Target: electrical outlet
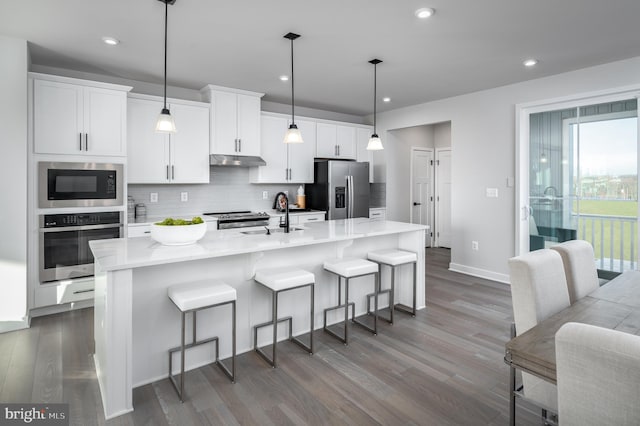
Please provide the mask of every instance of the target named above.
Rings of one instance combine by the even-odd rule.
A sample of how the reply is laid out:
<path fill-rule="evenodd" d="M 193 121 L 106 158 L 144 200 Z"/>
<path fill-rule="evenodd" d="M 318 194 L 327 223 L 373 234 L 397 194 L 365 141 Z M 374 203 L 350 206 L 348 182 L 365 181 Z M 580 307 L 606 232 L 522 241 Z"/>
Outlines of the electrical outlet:
<path fill-rule="evenodd" d="M 478 241 L 472 241 L 472 250 L 477 251 L 479 250 L 479 245 Z"/>
<path fill-rule="evenodd" d="M 181 202 L 187 202 L 188 200 L 188 192 L 181 192 Z"/>
<path fill-rule="evenodd" d="M 155 203 L 158 202 L 158 193 L 150 193 L 150 201 L 151 203 Z"/>
<path fill-rule="evenodd" d="M 268 199 L 269 195 L 269 192 L 267 191 L 263 191 L 262 194 L 262 199 L 264 200 Z"/>

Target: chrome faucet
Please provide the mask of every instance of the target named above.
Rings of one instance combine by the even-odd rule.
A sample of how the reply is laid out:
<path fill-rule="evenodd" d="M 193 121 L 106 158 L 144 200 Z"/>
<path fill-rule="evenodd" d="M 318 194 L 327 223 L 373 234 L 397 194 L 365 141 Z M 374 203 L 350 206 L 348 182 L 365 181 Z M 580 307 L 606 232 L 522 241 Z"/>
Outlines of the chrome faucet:
<path fill-rule="evenodd" d="M 554 198 L 558 197 L 557 196 L 557 189 L 553 186 L 547 186 L 543 192 L 543 193 L 545 196 L 549 195 Z"/>
<path fill-rule="evenodd" d="M 285 220 L 282 224 L 282 220 L 278 227 L 284 228 L 284 233 L 290 233 L 289 208 L 289 204 L 287 195 L 283 192 L 279 192 L 275 197 L 274 204 L 273 208 L 280 210 L 281 208 L 280 202 L 283 196 L 285 203 Z"/>

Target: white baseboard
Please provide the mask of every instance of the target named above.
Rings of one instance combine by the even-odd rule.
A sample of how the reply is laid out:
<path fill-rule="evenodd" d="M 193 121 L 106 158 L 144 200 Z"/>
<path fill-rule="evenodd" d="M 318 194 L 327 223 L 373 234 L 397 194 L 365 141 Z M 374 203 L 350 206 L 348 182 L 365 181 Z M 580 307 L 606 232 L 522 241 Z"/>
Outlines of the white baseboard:
<path fill-rule="evenodd" d="M 482 278 L 503 283 L 510 284 L 509 276 L 506 274 L 499 273 L 491 271 L 459 264 L 453 263 L 449 263 L 449 270 L 452 271 L 462 273 L 468 275 Z"/>
<path fill-rule="evenodd" d="M 81 309 L 89 307 L 93 307 L 94 302 L 93 298 L 59 305 L 55 305 L 31 309 L 30 314 L 32 318 L 41 316 L 54 314 L 58 313 L 65 312 L 77 309 Z"/>
<path fill-rule="evenodd" d="M 0 333 L 4 333 L 24 329 L 29 328 L 29 322 L 28 318 L 24 318 L 24 319 L 16 321 L 0 321 Z"/>

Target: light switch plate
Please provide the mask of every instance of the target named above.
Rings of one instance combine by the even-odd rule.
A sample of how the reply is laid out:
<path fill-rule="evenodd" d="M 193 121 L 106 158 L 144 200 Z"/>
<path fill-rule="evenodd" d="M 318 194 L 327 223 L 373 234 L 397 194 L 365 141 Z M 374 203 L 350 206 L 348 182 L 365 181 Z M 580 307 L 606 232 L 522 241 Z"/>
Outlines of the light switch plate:
<path fill-rule="evenodd" d="M 181 192 L 181 202 L 187 202 L 188 200 L 188 192 Z"/>
<path fill-rule="evenodd" d="M 151 203 L 155 203 L 158 202 L 158 193 L 150 193 L 150 201 Z"/>
<path fill-rule="evenodd" d="M 493 198 L 497 198 L 498 196 L 498 188 L 486 188 L 486 197 Z"/>

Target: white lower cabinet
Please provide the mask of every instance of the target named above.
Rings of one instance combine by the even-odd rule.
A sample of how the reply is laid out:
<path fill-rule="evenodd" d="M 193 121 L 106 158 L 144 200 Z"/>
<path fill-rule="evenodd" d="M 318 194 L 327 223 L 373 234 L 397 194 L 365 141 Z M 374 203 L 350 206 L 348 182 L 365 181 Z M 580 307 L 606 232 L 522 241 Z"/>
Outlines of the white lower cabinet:
<path fill-rule="evenodd" d="M 39 308 L 48 306 L 59 305 L 67 303 L 93 299 L 94 297 L 94 288 L 95 284 L 94 277 L 87 277 L 70 280 L 65 280 L 55 284 L 41 284 L 35 289 L 34 296 L 34 304 L 33 308 Z"/>
<path fill-rule="evenodd" d="M 146 237 L 150 236 L 151 228 L 150 224 L 129 224 L 127 227 L 127 237 L 130 238 L 142 237 Z"/>
<path fill-rule="evenodd" d="M 369 218 L 372 220 L 386 220 L 386 208 L 370 208 L 369 213 Z"/>
<path fill-rule="evenodd" d="M 155 133 L 155 123 L 163 105 L 161 98 L 145 96 L 131 96 L 128 100 L 128 183 L 209 183 L 209 106 L 203 103 L 171 100 L 167 105 L 176 123 L 177 132 L 173 134 Z"/>
<path fill-rule="evenodd" d="M 299 215 L 298 220 L 298 224 L 302 224 L 310 222 L 315 222 L 324 221 L 325 219 L 325 214 L 323 213 L 314 214 L 316 213 L 312 214 L 309 214 Z"/>

